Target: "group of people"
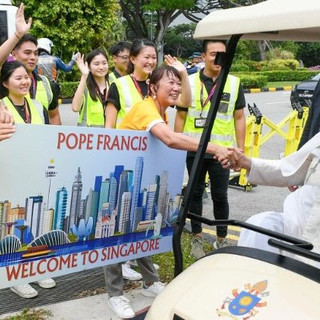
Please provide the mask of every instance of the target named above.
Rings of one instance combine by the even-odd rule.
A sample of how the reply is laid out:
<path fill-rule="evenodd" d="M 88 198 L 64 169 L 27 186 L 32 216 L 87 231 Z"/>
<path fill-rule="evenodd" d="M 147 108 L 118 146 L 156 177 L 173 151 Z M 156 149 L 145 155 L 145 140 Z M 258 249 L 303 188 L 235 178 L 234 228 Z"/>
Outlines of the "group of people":
<path fill-rule="evenodd" d="M 204 40 L 201 55 L 204 67 L 199 71 L 189 76 L 186 67 L 175 57 L 165 56 L 165 64 L 158 68 L 157 53 L 154 43 L 148 40 L 136 39 L 132 43 L 124 42 L 117 43 L 110 50 L 115 68 L 110 74 L 108 56 L 104 50 L 96 49 L 85 56 L 78 53 L 74 55 L 67 71 L 76 63 L 81 73 L 81 78 L 72 102 L 72 110 L 79 113 L 78 125 L 81 126 L 148 131 L 169 147 L 188 151 L 186 165 L 190 172 L 216 87 L 216 82 L 222 68 L 214 63 L 217 53 L 226 51 L 226 42 L 218 40 Z M 202 216 L 202 200 L 207 174 L 209 175 L 214 218 L 219 219 L 229 218 L 228 187 L 230 169 L 247 168 L 250 180 L 255 183 L 287 185 L 296 185 L 310 182 L 312 187 L 306 186 L 295 192 L 292 197 L 304 210 L 304 204 L 299 203 L 302 192 L 309 195 L 308 202 L 310 214 L 305 219 L 308 229 L 316 227 L 307 223 L 310 216 L 316 218 L 314 202 L 320 203 L 318 186 L 314 186 L 314 182 L 319 183 L 317 172 L 320 156 L 318 150 L 320 143 L 319 134 L 296 154 L 280 161 L 251 160 L 243 155 L 245 136 L 245 97 L 238 77 L 228 75 L 203 164 L 200 169 L 198 181 L 189 210 L 195 214 Z M 0 141 L 9 138 L 15 131 L 14 123 L 43 124 L 61 124 L 58 106 L 56 78 L 49 79 L 45 74 L 46 69 L 37 64 L 42 55 L 50 56 L 51 47 L 39 54 L 38 44 L 36 39 L 28 33 L 32 20 L 24 20 L 24 7 L 22 3 L 17 12 L 16 19 L 16 31 L 0 48 L 0 62 L 2 66 L 0 76 Z M 134 314 L 129 301 L 123 294 L 123 278 L 135 280 L 143 279 L 142 295 L 154 297 L 163 290 L 164 284 L 160 282 L 157 267 L 152 262 L 150 257 L 144 257 L 136 260 L 142 274 L 130 268 L 129 263 L 119 263 L 104 267 L 109 306 L 120 318 L 132 318 Z M 190 253 L 197 259 L 205 255 L 202 242 L 203 237 L 200 223 L 191 221 L 193 239 Z M 217 228 L 217 238 L 214 244 L 215 249 L 227 246 L 227 227 L 221 226 Z M 28 298 L 38 294 L 30 285 L 11 287 L 13 292 Z M 177 108 L 174 131 L 169 128 L 166 109 L 173 106 Z M 55 285 L 54 280 L 48 279 L 37 283 L 43 287 L 49 288 Z M 287 221 L 283 219 L 281 224 L 276 227 L 286 232 Z M 53 65 L 57 66 L 56 60 L 43 57 Z M 11 52 L 13 61 L 5 62 Z M 251 239 L 249 234 L 240 239 Z M 297 217 L 301 214 L 297 208 Z"/>

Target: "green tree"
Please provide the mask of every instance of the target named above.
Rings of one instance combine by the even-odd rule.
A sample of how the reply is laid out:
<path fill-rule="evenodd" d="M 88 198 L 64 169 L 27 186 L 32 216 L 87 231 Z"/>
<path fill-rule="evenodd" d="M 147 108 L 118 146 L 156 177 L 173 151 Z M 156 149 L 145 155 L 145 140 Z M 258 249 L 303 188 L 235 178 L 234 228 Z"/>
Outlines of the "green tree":
<path fill-rule="evenodd" d="M 70 1 L 58 0 L 52 1 L 30 0 L 24 0 L 26 17 L 32 16 L 33 20 L 31 33 L 37 37 L 48 37 L 54 42 L 56 54 L 60 55 L 64 59 L 70 59 L 72 52 L 78 51 L 86 53 L 95 48 L 102 47 L 108 47 L 107 39 L 117 21 L 118 17 L 115 13 L 119 8 L 116 0 L 76 0 Z M 22 1 L 14 0 L 13 5 L 19 5 Z"/>
<path fill-rule="evenodd" d="M 221 8 L 220 0 L 157 0 L 118 0 L 127 23 L 127 38 L 131 40 L 135 38 L 149 38 L 155 42 L 159 56 L 159 61 L 162 61 L 163 45 L 164 45 L 163 41 L 166 30 L 173 21 L 182 14 L 187 16 L 191 13 L 197 13 L 208 14 L 210 10 L 217 8 Z"/>
<path fill-rule="evenodd" d="M 299 44 L 298 42 L 299 48 L 297 55 L 297 58 L 302 61 L 305 67 L 320 65 L 320 43 L 304 43 L 300 42 Z"/>
<path fill-rule="evenodd" d="M 186 58 L 196 51 L 201 51 L 201 41 L 193 39 L 194 30 L 196 25 L 193 23 L 188 24 L 183 24 L 177 25 L 173 27 L 169 27 L 164 37 L 164 54 L 170 54 L 174 56 Z"/>

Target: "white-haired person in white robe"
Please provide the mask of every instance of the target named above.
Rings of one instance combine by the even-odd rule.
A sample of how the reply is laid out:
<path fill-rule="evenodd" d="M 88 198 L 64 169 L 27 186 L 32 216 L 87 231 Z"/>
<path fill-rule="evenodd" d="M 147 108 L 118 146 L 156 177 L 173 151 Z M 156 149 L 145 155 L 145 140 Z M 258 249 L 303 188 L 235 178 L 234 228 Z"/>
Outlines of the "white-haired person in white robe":
<path fill-rule="evenodd" d="M 253 216 L 246 222 L 256 225 L 275 231 L 303 239 L 314 244 L 314 251 L 320 253 L 320 133 L 318 133 L 298 151 L 280 160 L 269 160 L 249 158 L 236 151 L 238 158 L 236 167 L 248 169 L 248 181 L 255 184 L 262 185 L 283 187 L 296 186 L 301 186 L 295 191 L 288 195 L 284 201 L 283 208 L 283 212 L 264 212 Z M 252 247 L 279 253 L 279 249 L 269 246 L 267 242 L 269 237 L 243 228 L 237 245 Z"/>

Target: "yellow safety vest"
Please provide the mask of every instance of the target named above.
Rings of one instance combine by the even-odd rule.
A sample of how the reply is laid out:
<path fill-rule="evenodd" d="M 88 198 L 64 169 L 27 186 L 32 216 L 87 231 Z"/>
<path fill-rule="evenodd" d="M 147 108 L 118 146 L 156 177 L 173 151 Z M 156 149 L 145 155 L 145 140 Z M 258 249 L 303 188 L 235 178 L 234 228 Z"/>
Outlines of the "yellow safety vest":
<path fill-rule="evenodd" d="M 126 113 L 133 105 L 134 104 L 143 100 L 143 99 L 140 94 L 136 88 L 134 83 L 130 75 L 127 75 L 116 79 L 114 82 L 117 87 L 119 95 L 120 103 L 120 109 L 117 116 L 117 125 L 121 122 Z"/>
<path fill-rule="evenodd" d="M 27 103 L 28 103 L 31 115 L 31 124 L 45 124 L 45 121 L 43 113 L 43 106 L 37 101 L 28 97 L 26 97 Z M 2 98 L 2 102 L 8 109 L 12 113 L 15 123 L 25 123 L 25 122 L 16 109 L 8 97 Z"/>
<path fill-rule="evenodd" d="M 109 73 L 108 77 L 109 81 L 110 84 L 114 82 L 117 78 L 114 72 L 110 72 L 112 73 Z"/>
<path fill-rule="evenodd" d="M 37 75 L 42 79 L 40 80 L 36 78 L 37 83 L 36 86 L 36 93 L 34 99 L 41 103 L 48 111 L 49 106 L 52 101 L 53 97 L 53 94 L 51 88 L 50 82 L 48 78 L 42 75 Z"/>
<path fill-rule="evenodd" d="M 78 122 L 78 126 L 87 126 L 104 127 L 105 122 L 104 113 L 104 108 L 99 98 L 95 101 L 91 98 L 90 94 L 87 88 L 86 88 L 84 92 L 84 98 L 79 117 Z M 84 114 L 85 116 L 86 119 L 84 119 Z"/>
<path fill-rule="evenodd" d="M 211 134 L 210 141 L 219 145 L 226 146 L 232 146 L 235 140 L 234 135 L 234 114 L 235 104 L 238 97 L 240 81 L 236 76 L 228 75 L 219 107 Z M 184 133 L 199 140 L 202 134 L 203 128 L 195 128 L 195 119 L 206 118 L 211 105 L 210 100 L 202 110 L 201 103 L 201 88 L 200 73 L 196 73 L 189 76 L 192 96 L 192 106 L 188 108 L 188 112 L 184 128 Z M 202 90 L 203 94 L 202 98 L 204 102 L 208 97 L 208 93 L 204 85 Z"/>

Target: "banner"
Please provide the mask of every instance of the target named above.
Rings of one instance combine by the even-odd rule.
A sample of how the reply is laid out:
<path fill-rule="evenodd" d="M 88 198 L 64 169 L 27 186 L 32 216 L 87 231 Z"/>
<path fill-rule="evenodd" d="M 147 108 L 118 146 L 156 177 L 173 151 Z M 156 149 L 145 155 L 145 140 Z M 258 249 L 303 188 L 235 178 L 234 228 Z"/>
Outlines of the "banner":
<path fill-rule="evenodd" d="M 62 275 L 100 266 L 165 252 L 171 250 L 172 229 L 170 224 L 177 216 L 181 200 L 181 189 L 185 164 L 185 152 L 170 149 L 147 132 L 93 128 L 56 126 L 17 125 L 17 130 L 13 137 L 0 143 L 0 166 L 1 170 L 0 191 L 0 288 L 6 287 Z"/>

